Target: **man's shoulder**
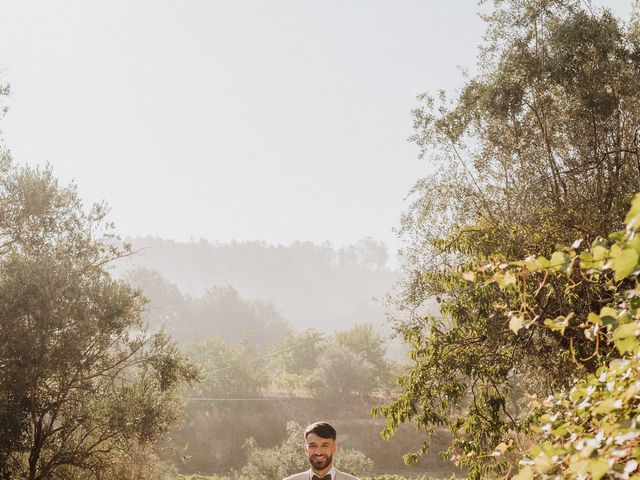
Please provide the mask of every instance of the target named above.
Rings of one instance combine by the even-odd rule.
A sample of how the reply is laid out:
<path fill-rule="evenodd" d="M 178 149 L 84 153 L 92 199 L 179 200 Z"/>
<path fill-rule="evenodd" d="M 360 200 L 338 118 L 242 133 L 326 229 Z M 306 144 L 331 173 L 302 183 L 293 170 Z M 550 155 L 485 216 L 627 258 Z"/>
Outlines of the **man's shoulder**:
<path fill-rule="evenodd" d="M 336 480 L 359 480 L 358 478 L 349 474 L 338 470 L 336 473 Z"/>
<path fill-rule="evenodd" d="M 284 480 L 307 480 L 309 479 L 309 475 L 308 471 L 304 471 L 290 476 L 285 478 Z"/>
<path fill-rule="evenodd" d="M 304 471 L 290 476 L 285 478 L 284 480 L 309 480 L 309 475 L 308 471 Z M 336 476 L 335 480 L 359 480 L 358 478 L 347 473 L 337 470 L 336 472 Z"/>

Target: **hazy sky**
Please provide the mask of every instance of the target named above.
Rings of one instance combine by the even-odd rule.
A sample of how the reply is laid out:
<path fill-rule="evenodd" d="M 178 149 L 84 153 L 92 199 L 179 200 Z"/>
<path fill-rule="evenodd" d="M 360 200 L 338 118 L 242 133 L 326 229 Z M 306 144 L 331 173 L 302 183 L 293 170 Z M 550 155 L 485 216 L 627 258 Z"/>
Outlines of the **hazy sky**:
<path fill-rule="evenodd" d="M 50 163 L 63 182 L 75 180 L 86 203 L 104 199 L 112 206 L 111 218 L 122 235 L 154 235 L 181 240 L 204 238 L 221 241 L 262 239 L 270 243 L 289 243 L 295 240 L 330 241 L 339 246 L 367 236 L 384 241 L 395 251 L 399 244 L 390 230 L 397 225 L 408 189 L 428 170 L 406 138 L 412 133 L 410 114 L 417 92 L 459 88 L 463 82 L 460 67 L 473 71 L 483 27 L 475 0 L 281 0 L 227 0 L 27 1 L 3 1 L 0 19 L 0 81 L 12 83 L 9 114 L 0 125 L 18 163 Z M 631 4 L 629 0 L 603 1 L 619 15 L 627 15 Z"/>

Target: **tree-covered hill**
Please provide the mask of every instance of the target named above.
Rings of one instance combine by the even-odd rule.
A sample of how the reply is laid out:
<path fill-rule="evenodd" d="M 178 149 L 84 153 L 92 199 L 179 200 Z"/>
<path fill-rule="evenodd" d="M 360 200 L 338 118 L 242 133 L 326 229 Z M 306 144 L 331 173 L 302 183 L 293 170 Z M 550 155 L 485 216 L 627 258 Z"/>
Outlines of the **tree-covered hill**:
<path fill-rule="evenodd" d="M 260 241 L 219 243 L 202 240 L 195 242 L 183 242 L 147 237 L 129 239 L 137 254 L 117 268 L 122 272 L 137 266 L 155 270 L 182 291 L 193 296 L 199 296 L 212 289 L 231 286 L 242 298 L 253 301 L 257 300 L 273 304 L 291 326 L 298 329 L 313 328 L 323 331 L 331 331 L 362 323 L 383 325 L 386 321 L 384 304 L 374 299 L 382 299 L 399 277 L 399 273 L 387 266 L 388 258 L 385 245 L 366 238 L 351 246 L 337 249 L 328 244 L 319 245 L 308 242 L 296 242 L 287 246 L 273 246 Z"/>

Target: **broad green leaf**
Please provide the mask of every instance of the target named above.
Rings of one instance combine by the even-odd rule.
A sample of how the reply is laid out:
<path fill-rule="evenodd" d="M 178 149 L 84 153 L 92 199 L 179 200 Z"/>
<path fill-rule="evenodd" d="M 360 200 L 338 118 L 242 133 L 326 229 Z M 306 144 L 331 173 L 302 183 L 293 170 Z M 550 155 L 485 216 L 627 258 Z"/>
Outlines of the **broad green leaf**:
<path fill-rule="evenodd" d="M 539 256 L 541 257 L 537 257 L 536 261 L 540 270 L 544 270 L 549 268 L 549 260 L 548 260 L 543 256 Z"/>
<path fill-rule="evenodd" d="M 565 272 L 569 269 L 570 263 L 570 256 L 566 253 L 557 251 L 553 253 L 549 262 L 549 267 L 556 271 L 561 271 Z"/>
<path fill-rule="evenodd" d="M 530 447 L 530 457 L 535 457 L 541 453 L 542 453 L 543 450 L 542 449 L 539 445 L 535 444 Z"/>
<path fill-rule="evenodd" d="M 572 389 L 569 395 L 570 399 L 574 402 L 577 402 L 584 397 L 585 397 L 585 389 L 579 386 L 577 386 L 573 389 Z"/>
<path fill-rule="evenodd" d="M 589 459 L 588 469 L 591 474 L 592 480 L 600 480 L 609 470 L 609 466 L 607 461 L 600 459 Z"/>
<path fill-rule="evenodd" d="M 527 257 L 523 263 L 525 268 L 532 272 L 538 271 L 540 269 L 536 258 L 532 256 L 528 257 Z"/>
<path fill-rule="evenodd" d="M 516 276 L 511 272 L 507 271 L 503 273 L 498 273 L 494 274 L 493 279 L 498 285 L 501 290 L 507 287 L 516 283 Z"/>
<path fill-rule="evenodd" d="M 544 451 L 542 451 L 533 459 L 534 463 L 534 470 L 540 473 L 544 473 L 550 470 L 554 465 L 554 463 L 550 456 Z"/>
<path fill-rule="evenodd" d="M 553 331 L 559 331 L 563 335 L 566 328 L 569 324 L 569 319 L 573 316 L 573 312 L 566 317 L 560 315 L 554 319 L 545 319 L 544 323 L 547 327 Z"/>
<path fill-rule="evenodd" d="M 505 273 L 505 286 L 511 285 L 515 285 L 517 280 L 515 274 L 512 274 L 514 273 L 508 271 L 508 272 Z"/>
<path fill-rule="evenodd" d="M 622 231 L 617 231 L 613 232 L 608 235 L 608 238 L 614 242 L 622 242 L 625 238 L 627 236 L 627 232 L 620 230 Z"/>
<path fill-rule="evenodd" d="M 566 423 L 566 422 L 562 424 L 561 424 L 553 429 L 553 432 L 554 436 L 558 437 L 562 437 L 563 436 L 575 426 L 571 423 Z"/>
<path fill-rule="evenodd" d="M 639 260 L 639 256 L 636 250 L 631 248 L 626 248 L 613 260 L 613 269 L 615 273 L 614 278 L 616 281 L 620 281 L 630 275 L 635 270 Z"/>
<path fill-rule="evenodd" d="M 638 336 L 640 333 L 640 326 L 635 322 L 629 323 L 618 326 L 614 331 L 614 343 L 619 352 L 622 354 L 636 350 L 640 345 L 640 340 Z"/>
<path fill-rule="evenodd" d="M 627 226 L 627 228 L 633 228 L 638 222 L 638 217 L 640 214 L 640 193 L 635 195 L 635 196 L 632 202 L 631 207 L 627 214 L 625 218 L 625 223 Z"/>
<path fill-rule="evenodd" d="M 590 471 L 589 459 L 581 459 L 579 460 L 570 462 L 569 467 L 569 471 L 577 475 L 585 478 Z"/>
<path fill-rule="evenodd" d="M 618 312 L 610 307 L 603 307 L 600 312 L 599 316 L 603 323 L 608 326 L 616 326 L 618 323 Z"/>
<path fill-rule="evenodd" d="M 512 480 L 531 480 L 534 478 L 534 474 L 532 469 L 531 466 L 524 466 L 513 478 L 512 476 Z"/>
<path fill-rule="evenodd" d="M 640 236 L 637 235 L 630 239 L 626 242 L 626 246 L 629 248 L 633 248 L 634 249 L 640 254 Z"/>
<path fill-rule="evenodd" d="M 616 398 L 611 397 L 607 398 L 598 404 L 593 410 L 594 413 L 599 414 L 607 414 L 619 408 L 620 408 L 620 401 Z"/>
<path fill-rule="evenodd" d="M 591 312 L 588 314 L 587 321 L 590 323 L 596 325 L 602 325 L 602 320 L 601 322 L 600 316 L 593 312 Z"/>
<path fill-rule="evenodd" d="M 640 386 L 637 381 L 631 384 L 631 385 L 624 393 L 622 397 L 622 399 L 626 402 L 627 402 L 631 400 L 637 395 L 640 393 Z"/>
<path fill-rule="evenodd" d="M 614 259 L 619 256 L 622 252 L 622 248 L 621 246 L 617 244 L 613 244 L 610 249 L 609 256 L 610 259 Z"/>
<path fill-rule="evenodd" d="M 603 261 L 609 258 L 609 250 L 601 245 L 596 245 L 592 250 L 593 261 L 597 262 Z"/>
<path fill-rule="evenodd" d="M 586 251 L 582 251 L 579 257 L 580 259 L 580 266 L 585 269 L 589 269 L 596 268 L 596 267 L 599 262 L 594 261 L 593 257 L 590 252 Z"/>

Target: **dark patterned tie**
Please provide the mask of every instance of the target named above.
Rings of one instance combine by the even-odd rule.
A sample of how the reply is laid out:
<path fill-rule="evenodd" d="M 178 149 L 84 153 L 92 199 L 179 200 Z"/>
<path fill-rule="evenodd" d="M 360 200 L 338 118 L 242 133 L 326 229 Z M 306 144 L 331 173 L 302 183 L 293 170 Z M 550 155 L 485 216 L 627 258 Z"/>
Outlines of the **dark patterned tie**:
<path fill-rule="evenodd" d="M 327 474 L 323 477 L 320 477 L 316 475 L 314 475 L 312 476 L 312 480 L 332 480 L 331 478 L 331 474 Z"/>

